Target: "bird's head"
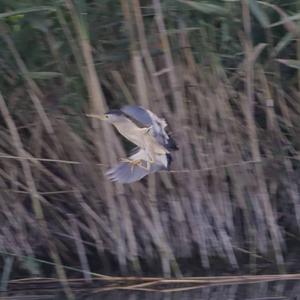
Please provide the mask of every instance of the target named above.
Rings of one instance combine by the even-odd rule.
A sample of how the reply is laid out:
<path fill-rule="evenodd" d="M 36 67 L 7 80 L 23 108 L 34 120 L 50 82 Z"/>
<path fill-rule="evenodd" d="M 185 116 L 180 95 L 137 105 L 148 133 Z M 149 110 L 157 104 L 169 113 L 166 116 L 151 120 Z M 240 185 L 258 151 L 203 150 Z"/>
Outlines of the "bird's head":
<path fill-rule="evenodd" d="M 102 120 L 106 121 L 110 123 L 116 123 L 121 121 L 124 117 L 121 111 L 119 110 L 110 110 L 104 114 Z"/>
<path fill-rule="evenodd" d="M 109 111 L 102 115 L 95 115 L 89 114 L 86 116 L 90 117 L 97 118 L 101 120 L 106 121 L 113 124 L 114 123 L 116 123 L 123 119 L 124 117 L 121 111 L 119 110 L 109 110 Z"/>

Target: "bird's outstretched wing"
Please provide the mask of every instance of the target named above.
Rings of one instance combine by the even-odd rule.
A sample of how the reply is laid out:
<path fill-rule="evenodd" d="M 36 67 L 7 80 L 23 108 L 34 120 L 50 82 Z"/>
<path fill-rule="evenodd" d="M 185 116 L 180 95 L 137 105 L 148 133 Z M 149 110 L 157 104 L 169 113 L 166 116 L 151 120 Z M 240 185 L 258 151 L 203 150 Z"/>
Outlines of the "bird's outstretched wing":
<path fill-rule="evenodd" d="M 142 166 L 138 165 L 134 165 L 129 162 L 122 162 L 118 164 L 112 168 L 107 171 L 106 174 L 110 180 L 115 181 L 122 183 L 131 183 L 137 181 L 150 174 L 169 167 L 171 156 L 170 158 L 170 154 L 159 155 L 157 158 L 155 163 L 151 163 L 149 169 L 147 169 L 147 161 L 148 157 L 146 153 L 143 149 L 137 148 L 136 152 L 129 157 L 130 160 L 141 160 Z"/>
<path fill-rule="evenodd" d="M 178 148 L 173 138 L 167 134 L 165 129 L 167 125 L 165 120 L 156 116 L 155 114 L 150 111 L 139 106 L 133 105 L 128 105 L 121 108 L 121 112 L 128 117 L 134 121 L 145 127 L 149 128 L 149 133 L 154 136 L 156 140 L 168 150 L 177 150 Z"/>

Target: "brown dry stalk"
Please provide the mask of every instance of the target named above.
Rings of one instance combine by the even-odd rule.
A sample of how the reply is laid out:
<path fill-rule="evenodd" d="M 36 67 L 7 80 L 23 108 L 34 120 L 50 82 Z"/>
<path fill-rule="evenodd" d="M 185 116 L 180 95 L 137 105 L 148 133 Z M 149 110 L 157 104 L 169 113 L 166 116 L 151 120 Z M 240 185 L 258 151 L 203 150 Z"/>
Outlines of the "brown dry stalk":
<path fill-rule="evenodd" d="M 246 66 L 246 78 L 247 100 L 245 104 L 245 114 L 248 127 L 252 156 L 254 160 L 260 161 L 261 159 L 254 116 L 254 72 L 253 67 L 254 61 L 250 58 L 252 58 L 253 47 L 252 43 L 251 34 L 250 15 L 247 0 L 242 0 L 244 29 L 246 34 L 245 44 Z M 281 246 L 282 242 L 282 237 L 279 229 L 275 221 L 275 219 L 269 196 L 268 189 L 265 180 L 264 172 L 261 165 L 255 165 L 255 168 L 258 180 L 257 180 L 260 196 L 266 216 L 267 224 L 268 222 L 276 259 L 279 268 L 281 269 L 284 263 Z"/>
<path fill-rule="evenodd" d="M 21 160 L 21 163 L 27 185 L 29 189 L 32 201 L 32 205 L 35 213 L 36 218 L 48 243 L 49 248 L 51 256 L 55 264 L 56 269 L 58 276 L 61 280 L 67 295 L 70 300 L 74 298 L 71 290 L 66 282 L 67 278 L 57 251 L 56 245 L 51 241 L 51 236 L 49 233 L 46 221 L 45 220 L 42 206 L 40 202 L 40 197 L 37 190 L 30 166 L 27 160 Z M 0 92 L 0 110 L 12 136 L 13 143 L 19 156 L 26 156 L 19 134 L 12 118 L 11 117 L 2 94 Z"/>

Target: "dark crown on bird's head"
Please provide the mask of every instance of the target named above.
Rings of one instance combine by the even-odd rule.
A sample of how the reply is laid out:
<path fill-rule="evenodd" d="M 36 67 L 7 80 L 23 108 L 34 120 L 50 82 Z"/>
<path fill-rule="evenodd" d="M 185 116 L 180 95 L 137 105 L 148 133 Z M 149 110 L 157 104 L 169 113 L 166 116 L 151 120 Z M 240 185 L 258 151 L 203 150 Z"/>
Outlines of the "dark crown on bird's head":
<path fill-rule="evenodd" d="M 113 115 L 115 115 L 120 116 L 124 114 L 122 113 L 121 110 L 116 109 L 112 109 L 108 111 L 104 114 Z"/>

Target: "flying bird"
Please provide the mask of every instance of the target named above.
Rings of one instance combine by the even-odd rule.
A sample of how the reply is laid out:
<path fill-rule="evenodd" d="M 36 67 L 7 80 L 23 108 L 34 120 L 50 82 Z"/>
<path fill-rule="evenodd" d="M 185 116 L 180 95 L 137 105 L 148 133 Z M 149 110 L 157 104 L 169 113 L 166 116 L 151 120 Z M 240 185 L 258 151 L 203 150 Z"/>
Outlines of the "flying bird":
<path fill-rule="evenodd" d="M 120 163 L 108 170 L 106 174 L 112 181 L 116 181 L 122 183 L 131 183 L 137 181 L 150 174 L 162 170 L 168 170 L 172 159 L 171 152 L 178 149 L 174 140 L 166 131 L 167 124 L 165 120 L 160 118 L 150 111 L 140 106 L 132 105 L 127 105 L 118 110 L 110 110 L 102 116 L 92 115 L 87 115 L 90 117 L 95 117 L 110 123 L 115 126 L 119 133 L 136 146 L 130 154 L 128 158 L 122 159 Z"/>

